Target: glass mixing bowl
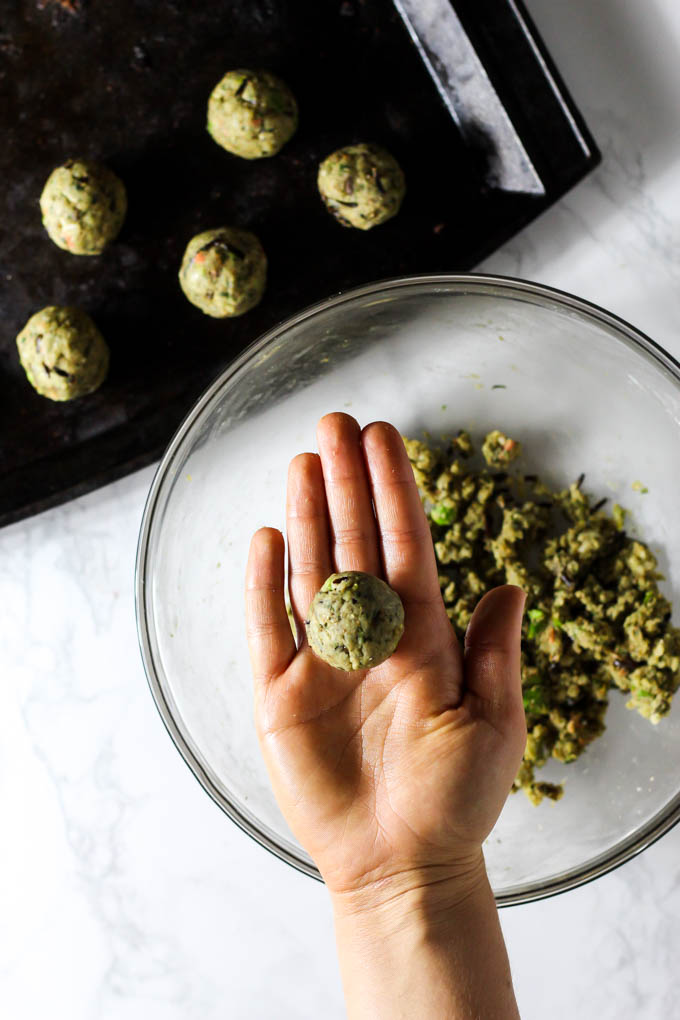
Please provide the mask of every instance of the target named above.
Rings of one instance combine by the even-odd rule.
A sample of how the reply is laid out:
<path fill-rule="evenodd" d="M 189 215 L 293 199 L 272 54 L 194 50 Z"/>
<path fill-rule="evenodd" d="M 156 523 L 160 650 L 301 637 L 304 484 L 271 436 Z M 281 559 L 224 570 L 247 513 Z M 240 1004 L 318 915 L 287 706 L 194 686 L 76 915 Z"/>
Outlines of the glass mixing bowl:
<path fill-rule="evenodd" d="M 412 437 L 427 429 L 433 438 L 465 426 L 478 436 L 497 426 L 524 442 L 526 471 L 536 471 L 550 483 L 564 486 L 585 470 L 585 490 L 629 507 L 631 525 L 658 555 L 668 597 L 680 606 L 680 533 L 677 524 L 680 465 L 680 366 L 651 340 L 606 311 L 571 296 L 529 282 L 478 275 L 444 275 L 399 279 L 362 287 L 310 307 L 260 338 L 221 374 L 198 401 L 171 442 L 153 482 L 142 523 L 137 566 L 137 613 L 142 654 L 153 694 L 170 736 L 204 788 L 232 819 L 262 845 L 304 873 L 319 878 L 312 861 L 294 839 L 276 805 L 257 744 L 252 718 L 252 690 L 243 619 L 243 577 L 250 534 L 261 524 L 283 527 L 286 471 L 292 455 L 315 447 L 315 426 L 322 413 L 345 409 L 363 423 L 384 418 Z M 564 799 L 533 807 L 523 794 L 511 795 L 484 850 L 498 904 L 523 902 L 574 887 L 615 867 L 654 841 L 677 821 L 680 813 L 680 706 L 656 727 L 625 707 L 625 696 L 612 692 L 605 733 L 573 764 L 548 763 L 539 778 L 565 782 Z M 631 488 L 639 479 L 648 493 Z"/>

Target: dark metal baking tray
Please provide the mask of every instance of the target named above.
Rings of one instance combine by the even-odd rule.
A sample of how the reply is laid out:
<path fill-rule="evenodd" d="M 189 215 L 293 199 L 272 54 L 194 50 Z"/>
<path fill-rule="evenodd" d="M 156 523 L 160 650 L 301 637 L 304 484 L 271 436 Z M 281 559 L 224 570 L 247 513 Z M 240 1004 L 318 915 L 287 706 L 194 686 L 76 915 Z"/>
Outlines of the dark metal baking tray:
<path fill-rule="evenodd" d="M 157 458 L 195 397 L 230 360 L 266 328 L 313 300 L 367 280 L 417 272 L 469 269 L 543 211 L 600 161 L 596 147 L 522 6 L 513 0 L 428 0 L 419 8 L 446 17 L 456 56 L 448 65 L 435 36 L 408 30 L 393 0 L 213 0 L 209 5 L 169 0 L 23 0 L 0 11 L 0 169 L 2 209 L 0 225 L 0 525 L 17 520 L 112 480 Z M 99 392 L 70 404 L 54 404 L 36 395 L 23 376 L 16 354 L 15 335 L 34 311 L 48 304 L 79 304 L 92 314 L 112 347 L 111 374 Z M 119 239 L 100 257 L 74 257 L 54 247 L 42 229 L 37 199 L 50 169 L 73 154 L 104 160 L 123 177 L 129 193 L 129 214 Z M 277 71 L 289 82 L 300 102 L 300 128 L 293 140 L 273 159 L 246 163 L 222 151 L 204 131 L 208 92 L 227 68 L 260 65 Z M 261 305 L 240 319 L 208 319 L 185 300 L 175 279 L 183 248 L 194 232 L 225 223 L 251 228 L 259 235 L 269 256 L 269 287 Z M 367 233 L 344 229 L 326 213 L 315 190 L 317 162 L 342 143 L 375 139 L 396 154 L 407 175 L 408 194 L 398 217 Z M 409 0 L 397 0 L 402 14 L 408 16 Z"/>

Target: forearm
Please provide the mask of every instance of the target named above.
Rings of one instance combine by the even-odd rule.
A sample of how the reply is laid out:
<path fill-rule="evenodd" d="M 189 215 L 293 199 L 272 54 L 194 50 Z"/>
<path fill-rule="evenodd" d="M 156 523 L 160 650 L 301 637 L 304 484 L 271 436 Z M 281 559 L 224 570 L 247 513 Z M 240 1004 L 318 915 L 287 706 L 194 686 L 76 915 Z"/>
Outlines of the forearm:
<path fill-rule="evenodd" d="M 349 1020 L 396 1020 L 400 1018 L 423 1020 L 518 1020 L 508 959 L 500 927 L 496 906 L 485 872 L 482 867 L 477 874 L 462 883 L 458 878 L 392 894 L 384 889 L 377 893 L 333 897 L 339 956 Z"/>

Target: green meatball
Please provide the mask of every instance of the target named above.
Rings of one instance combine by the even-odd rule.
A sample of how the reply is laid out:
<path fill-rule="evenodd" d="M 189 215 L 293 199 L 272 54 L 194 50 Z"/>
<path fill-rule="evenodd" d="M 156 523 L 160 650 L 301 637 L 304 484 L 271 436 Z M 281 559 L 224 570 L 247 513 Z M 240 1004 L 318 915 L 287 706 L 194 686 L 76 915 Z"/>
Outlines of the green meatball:
<path fill-rule="evenodd" d="M 249 311 L 261 300 L 266 284 L 267 261 L 265 253 L 257 237 L 249 231 L 230 227 L 221 227 L 198 234 L 189 243 L 185 251 L 179 275 L 180 284 L 187 298 L 206 314 L 217 318 L 237 316 Z"/>
<path fill-rule="evenodd" d="M 17 337 L 17 344 L 20 360 L 29 381 L 39 394 L 55 401 L 66 401 L 91 393 L 101 385 L 107 374 L 109 363 L 109 349 L 103 337 L 89 316 L 77 307 L 48 306 L 32 316 Z"/>
<path fill-rule="evenodd" d="M 377 145 L 362 143 L 341 148 L 330 155 L 320 164 L 317 181 L 320 194 L 327 208 L 343 226 L 367 230 L 388 220 L 399 212 L 405 193 L 405 178 L 400 166 L 391 154 Z"/>
<path fill-rule="evenodd" d="M 120 179 L 106 167 L 94 162 L 77 159 L 70 160 L 53 170 L 44 187 L 40 200 L 43 225 L 53 242 L 61 248 L 78 255 L 98 255 L 118 235 L 128 208 L 125 188 Z"/>
<path fill-rule="evenodd" d="M 298 111 L 295 99 L 287 85 L 271 72 L 240 69 L 228 72 L 214 88 L 209 98 L 207 130 L 216 142 L 228 151 L 245 159 L 256 159 L 276 155 L 295 132 L 298 122 Z"/>
<path fill-rule="evenodd" d="M 395 651 L 404 630 L 404 610 L 399 596 L 383 581 L 372 575 L 357 571 L 332 574 L 325 582 L 311 603 L 306 624 L 307 639 L 312 650 L 322 659 L 335 667 L 348 671 L 376 666 L 385 660 Z"/>

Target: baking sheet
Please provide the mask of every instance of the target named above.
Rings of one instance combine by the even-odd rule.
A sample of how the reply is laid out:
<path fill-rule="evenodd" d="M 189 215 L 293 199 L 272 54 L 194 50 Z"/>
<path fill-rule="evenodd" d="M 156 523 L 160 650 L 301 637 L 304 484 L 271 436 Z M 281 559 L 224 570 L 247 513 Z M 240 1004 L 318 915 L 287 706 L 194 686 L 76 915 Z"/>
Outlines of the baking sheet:
<path fill-rule="evenodd" d="M 367 280 L 417 272 L 469 269 L 542 211 L 599 160 L 597 151 L 572 104 L 568 121 L 554 105 L 557 93 L 513 2 L 482 0 L 480 21 L 472 4 L 453 4 L 489 79 L 528 150 L 542 182 L 538 193 L 507 191 L 493 182 L 488 136 L 455 121 L 392 0 L 252 0 L 216 0 L 209 5 L 143 0 L 27 0 L 3 11 L 0 26 L 0 177 L 3 181 L 0 238 L 0 435 L 0 523 L 7 523 L 103 484 L 156 458 L 201 390 L 238 353 L 265 329 L 314 300 Z M 99 392 L 70 404 L 54 404 L 32 392 L 18 363 L 14 338 L 32 312 L 48 304 L 78 304 L 90 313 L 111 345 L 111 374 Z M 130 212 L 118 240 L 100 257 L 75 257 L 54 247 L 42 229 L 37 198 L 52 167 L 76 154 L 105 161 L 124 179 Z M 244 162 L 222 151 L 205 132 L 205 106 L 212 87 L 227 69 L 240 66 L 267 67 L 281 74 L 299 98 L 299 132 L 276 158 Z M 183 249 L 193 234 L 225 222 L 256 231 L 269 255 L 269 284 L 261 306 L 239 319 L 208 319 L 184 299 L 176 280 Z M 409 192 L 398 217 L 366 233 L 344 229 L 328 215 L 318 197 L 315 181 L 318 162 L 339 145 L 362 140 L 376 140 L 392 151 L 404 168 Z M 579 147 L 575 123 L 587 145 Z"/>

